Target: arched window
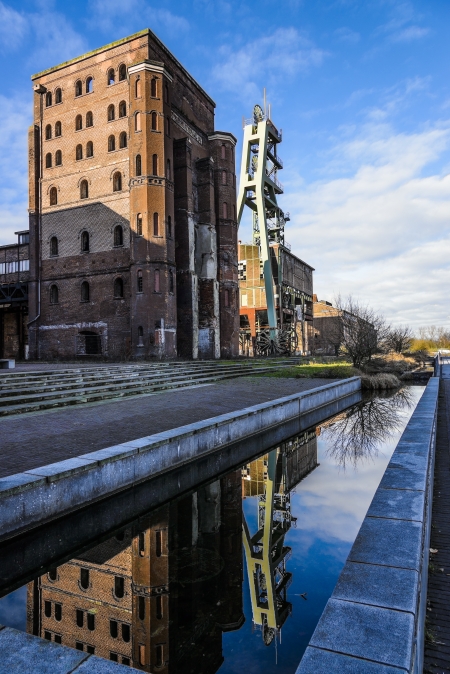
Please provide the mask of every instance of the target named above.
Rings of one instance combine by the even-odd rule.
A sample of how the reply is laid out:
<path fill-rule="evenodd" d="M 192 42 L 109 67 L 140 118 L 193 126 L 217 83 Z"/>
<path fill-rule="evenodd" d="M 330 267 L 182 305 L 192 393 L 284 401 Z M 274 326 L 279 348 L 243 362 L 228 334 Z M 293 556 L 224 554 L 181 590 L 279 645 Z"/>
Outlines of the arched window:
<path fill-rule="evenodd" d="M 123 285 L 123 279 L 119 277 L 114 280 L 114 297 L 117 298 L 123 298 L 124 294 Z"/>
<path fill-rule="evenodd" d="M 110 135 L 108 139 L 108 151 L 110 152 L 115 150 L 115 137 L 114 135 Z"/>
<path fill-rule="evenodd" d="M 125 101 L 121 101 L 119 104 L 118 109 L 118 114 L 119 118 L 127 117 L 126 116 L 126 103 Z"/>
<path fill-rule="evenodd" d="M 94 126 L 93 125 L 93 113 L 90 111 L 89 110 L 86 114 L 86 128 Z"/>
<path fill-rule="evenodd" d="M 229 218 L 228 217 L 228 212 L 227 203 L 224 202 L 222 208 L 222 217 L 225 219 Z"/>
<path fill-rule="evenodd" d="M 86 93 L 90 93 L 93 92 L 93 79 L 91 76 L 86 79 L 86 88 L 85 86 Z"/>
<path fill-rule="evenodd" d="M 81 80 L 78 80 L 75 84 L 75 96 L 77 97 L 82 95 L 82 84 Z"/>
<path fill-rule="evenodd" d="M 221 149 L 221 157 L 222 159 L 226 159 L 226 148 L 225 144 L 222 144 Z"/>
<path fill-rule="evenodd" d="M 229 295 L 229 290 L 227 289 L 225 289 L 224 294 L 224 305 L 225 307 L 229 307 L 230 306 Z"/>
<path fill-rule="evenodd" d="M 156 78 L 152 78 L 151 83 L 151 97 L 157 97 L 157 80 Z"/>
<path fill-rule="evenodd" d="M 164 89 L 164 98 L 166 103 L 170 102 L 169 101 L 169 91 L 167 83 L 166 82 Z"/>
<path fill-rule="evenodd" d="M 119 67 L 119 81 L 122 81 L 126 79 L 126 66 L 125 64 L 121 64 Z"/>
<path fill-rule="evenodd" d="M 81 252 L 89 252 L 90 248 L 90 240 L 89 234 L 87 231 L 83 231 L 81 235 Z"/>
<path fill-rule="evenodd" d="M 160 291 L 160 273 L 159 269 L 156 269 L 154 272 L 154 291 L 155 293 L 159 293 Z"/>
<path fill-rule="evenodd" d="M 122 176 L 120 172 L 116 172 L 113 177 L 113 190 L 114 192 L 121 191 L 122 189 Z"/>
<path fill-rule="evenodd" d="M 153 130 L 157 130 L 158 128 L 158 117 L 156 112 L 152 112 L 151 115 L 151 129 Z"/>
<path fill-rule="evenodd" d="M 170 118 L 168 117 L 166 117 L 166 134 L 169 138 L 170 136 Z"/>
<path fill-rule="evenodd" d="M 49 123 L 46 127 L 45 132 L 45 136 L 46 140 L 48 140 L 52 138 L 52 128 L 50 124 Z"/>
<path fill-rule="evenodd" d="M 87 180 L 82 180 L 80 186 L 80 199 L 84 199 L 88 198 L 89 193 L 88 184 Z"/>
<path fill-rule="evenodd" d="M 87 281 L 83 281 L 81 285 L 81 302 L 89 302 L 90 298 L 90 289 L 89 284 Z"/>
<path fill-rule="evenodd" d="M 222 183 L 223 185 L 227 185 L 227 173 L 226 171 L 222 171 Z"/>
<path fill-rule="evenodd" d="M 119 147 L 122 149 L 127 147 L 127 134 L 124 130 L 123 132 L 121 132 L 119 139 Z"/>
<path fill-rule="evenodd" d="M 46 107 L 50 107 L 52 104 L 52 93 L 48 91 L 46 94 Z"/>
<path fill-rule="evenodd" d="M 140 270 L 138 270 L 137 275 L 137 292 L 142 293 L 143 291 L 143 280 L 142 271 Z"/>
<path fill-rule="evenodd" d="M 115 76 L 114 69 L 112 68 L 108 70 L 107 77 L 107 84 L 110 85 L 114 84 L 115 82 Z"/>
<path fill-rule="evenodd" d="M 169 214 L 167 222 L 168 228 L 168 237 L 171 238 L 172 236 L 172 220 L 170 215 Z"/>
<path fill-rule="evenodd" d="M 55 104 L 58 104 L 62 102 L 62 92 L 61 88 L 57 88 L 55 92 Z"/>
<path fill-rule="evenodd" d="M 233 203 L 233 208 L 232 206 L 233 212 L 233 220 L 236 220 L 236 207 Z"/>
<path fill-rule="evenodd" d="M 62 164 L 62 154 L 61 150 L 57 150 L 55 154 L 55 165 L 57 166 L 61 166 Z"/>
<path fill-rule="evenodd" d="M 46 168 L 51 168 L 52 166 L 52 154 L 47 152 L 45 162 Z"/>
<path fill-rule="evenodd" d="M 93 157 L 93 143 L 94 142 L 90 141 L 86 144 L 86 157 L 88 158 Z"/>
<path fill-rule="evenodd" d="M 81 130 L 82 128 L 82 116 L 77 114 L 75 122 L 75 127 L 76 131 Z"/>
<path fill-rule="evenodd" d="M 123 246 L 123 229 L 121 225 L 117 225 L 114 229 L 114 246 L 116 247 Z"/>
<path fill-rule="evenodd" d="M 143 223 L 142 218 L 142 214 L 140 213 L 138 213 L 136 217 L 136 231 L 138 236 L 142 236 L 142 232 L 143 226 L 142 228 Z"/>
<path fill-rule="evenodd" d="M 55 124 L 55 137 L 60 137 L 62 134 L 62 126 L 60 121 L 57 121 Z"/>
<path fill-rule="evenodd" d="M 166 178 L 170 180 L 171 180 L 171 164 L 170 159 L 167 159 L 166 166 Z"/>
<path fill-rule="evenodd" d="M 138 328 L 138 343 L 137 345 L 141 347 L 144 346 L 143 341 L 143 328 L 144 327 L 140 326 Z"/>
<path fill-rule="evenodd" d="M 174 275 L 172 269 L 170 269 L 169 272 L 169 292 L 172 293 L 174 292 Z"/>
<path fill-rule="evenodd" d="M 138 77 L 135 84 L 135 97 L 137 98 L 141 97 L 141 81 L 139 77 Z"/>
<path fill-rule="evenodd" d="M 53 257 L 58 256 L 58 240 L 56 236 L 52 236 L 50 240 L 50 256 Z"/>
<path fill-rule="evenodd" d="M 107 113 L 107 120 L 109 121 L 113 121 L 115 118 L 115 109 L 113 104 L 112 104 L 108 106 Z"/>
<path fill-rule="evenodd" d="M 157 154 L 153 154 L 152 159 L 152 174 L 156 176 L 157 174 L 158 176 L 158 156 Z"/>
<path fill-rule="evenodd" d="M 156 211 L 153 216 L 153 234 L 154 236 L 158 236 L 159 234 L 159 215 Z"/>
<path fill-rule="evenodd" d="M 139 153 L 136 157 L 135 162 L 135 175 L 137 176 L 141 176 L 142 174 L 142 167 L 141 156 Z"/>
<path fill-rule="evenodd" d="M 135 131 L 141 131 L 141 113 L 139 112 L 138 111 L 135 115 Z"/>
<path fill-rule="evenodd" d="M 54 284 L 50 286 L 50 304 L 58 304 L 59 300 L 59 296 L 58 289 L 57 285 Z"/>
<path fill-rule="evenodd" d="M 83 151 L 81 143 L 76 146 L 76 160 L 80 160 L 83 159 Z"/>
<path fill-rule="evenodd" d="M 52 206 L 57 205 L 57 189 L 56 187 L 52 187 L 50 190 L 50 195 L 49 193 L 50 201 L 50 205 Z"/>

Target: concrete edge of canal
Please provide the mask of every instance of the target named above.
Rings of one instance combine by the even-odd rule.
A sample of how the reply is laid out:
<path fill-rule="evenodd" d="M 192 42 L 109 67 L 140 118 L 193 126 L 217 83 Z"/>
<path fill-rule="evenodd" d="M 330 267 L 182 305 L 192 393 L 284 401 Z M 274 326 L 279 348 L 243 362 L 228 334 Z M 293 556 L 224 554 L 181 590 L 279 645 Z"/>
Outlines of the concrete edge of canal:
<path fill-rule="evenodd" d="M 435 376 L 429 382 L 399 441 L 373 499 L 334 591 L 326 606 L 298 668 L 296 674 L 327 674 L 331 672 L 346 674 L 398 674 L 402 672 L 421 674 L 423 669 L 423 659 L 433 485 L 439 379 Z"/>
<path fill-rule="evenodd" d="M 353 377 L 233 412 L 93 452 L 71 459 L 5 477 L 0 479 L 0 539 L 4 540 L 32 527 L 61 516 L 96 500 L 101 499 L 153 477 L 224 449 L 245 438 L 272 428 L 359 391 L 361 387 L 360 378 Z"/>

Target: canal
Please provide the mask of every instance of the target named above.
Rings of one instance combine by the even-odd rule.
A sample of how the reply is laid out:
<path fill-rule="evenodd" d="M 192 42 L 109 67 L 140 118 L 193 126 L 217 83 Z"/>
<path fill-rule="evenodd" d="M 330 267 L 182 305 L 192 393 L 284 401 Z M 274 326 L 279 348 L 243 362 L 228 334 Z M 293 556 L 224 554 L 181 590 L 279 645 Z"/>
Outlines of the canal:
<path fill-rule="evenodd" d="M 0 623 L 65 645 L 150 672 L 265 674 L 274 669 L 286 674 L 294 673 L 341 571 L 375 491 L 400 436 L 425 387 L 407 387 L 393 394 L 370 397 L 324 422 L 278 444 L 259 457 L 182 494 L 108 534 L 97 538 L 100 543 L 75 547 L 69 531 L 83 526 L 83 512 L 65 529 L 62 520 L 58 536 L 27 534 L 21 538 L 19 560 L 42 556 L 43 541 L 48 541 L 48 560 L 38 574 L 25 575 L 28 582 L 19 587 L 22 570 L 16 561 L 16 581 L 13 568 L 1 576 Z M 119 497 L 108 500 L 111 511 L 124 507 Z"/>

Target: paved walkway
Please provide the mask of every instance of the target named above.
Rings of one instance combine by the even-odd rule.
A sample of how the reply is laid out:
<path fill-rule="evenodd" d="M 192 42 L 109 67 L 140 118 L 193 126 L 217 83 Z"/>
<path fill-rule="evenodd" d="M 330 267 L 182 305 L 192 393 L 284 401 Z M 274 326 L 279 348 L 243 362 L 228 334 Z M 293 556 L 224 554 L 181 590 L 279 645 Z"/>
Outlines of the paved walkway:
<path fill-rule="evenodd" d="M 440 387 L 438 410 L 436 458 L 435 469 L 432 519 L 431 548 L 438 551 L 430 556 L 430 571 L 428 585 L 428 605 L 426 626 L 428 638 L 425 644 L 424 673 L 431 674 L 450 674 L 450 424 L 450 365 L 444 365 Z"/>
<path fill-rule="evenodd" d="M 70 458 L 92 451 L 156 433 L 301 391 L 317 387 L 333 381 L 329 379 L 283 379 L 259 377 L 244 377 L 234 380 L 228 380 L 214 384 L 122 399 L 35 412 L 11 417 L 5 417 L 0 420 L 0 477 Z"/>

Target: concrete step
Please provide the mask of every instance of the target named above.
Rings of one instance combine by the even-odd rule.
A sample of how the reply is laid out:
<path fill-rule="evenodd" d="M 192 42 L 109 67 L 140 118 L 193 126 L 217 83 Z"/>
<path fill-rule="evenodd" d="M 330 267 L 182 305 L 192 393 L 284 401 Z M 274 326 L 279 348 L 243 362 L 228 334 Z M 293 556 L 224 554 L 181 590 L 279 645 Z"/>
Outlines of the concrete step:
<path fill-rule="evenodd" d="M 176 382 L 180 379 L 198 378 L 199 379 L 218 376 L 223 374 L 234 375 L 261 371 L 261 367 L 248 367 L 236 369 L 229 368 L 211 368 L 200 372 L 187 369 L 181 372 L 140 373 L 136 375 L 87 380 L 80 378 L 65 379 L 54 382 L 40 382 L 43 390 L 40 394 L 36 394 L 36 384 L 0 390 L 0 405 L 6 404 L 14 398 L 20 397 L 25 399 L 31 395 L 44 395 L 53 393 L 58 396 L 68 394 L 75 389 L 97 389 L 102 390 L 106 388 L 119 389 L 132 386 L 142 386 L 167 380 Z"/>
<path fill-rule="evenodd" d="M 46 396 L 41 394 L 40 400 L 32 400 L 18 404 L 13 403 L 0 407 L 0 416 L 4 416 L 65 406 L 132 396 L 137 396 L 150 393 L 208 384 L 220 380 L 244 376 L 248 376 L 249 372 L 224 373 L 213 377 L 183 379 L 175 382 L 171 381 L 150 384 L 146 386 L 100 391 L 79 391 L 77 395 L 72 390 L 72 394 L 64 397 Z M 270 371 L 273 367 L 255 368 L 254 371 L 259 373 Z"/>
<path fill-rule="evenodd" d="M 75 371 L 62 375 L 58 373 L 46 374 L 38 378 L 13 380 L 9 379 L 0 383 L 0 396 L 12 394 L 15 390 L 18 394 L 39 386 L 44 386 L 48 388 L 52 386 L 68 386 L 79 383 L 87 385 L 111 381 L 127 381 L 131 379 L 164 376 L 174 376 L 184 372 L 199 372 L 203 373 L 247 371 L 263 366 L 275 367 L 264 363 L 257 362 L 233 365 L 207 365 L 201 368 L 195 367 L 147 369 L 111 372 L 97 371 L 85 374 Z M 276 367 L 284 363 L 277 363 Z"/>

